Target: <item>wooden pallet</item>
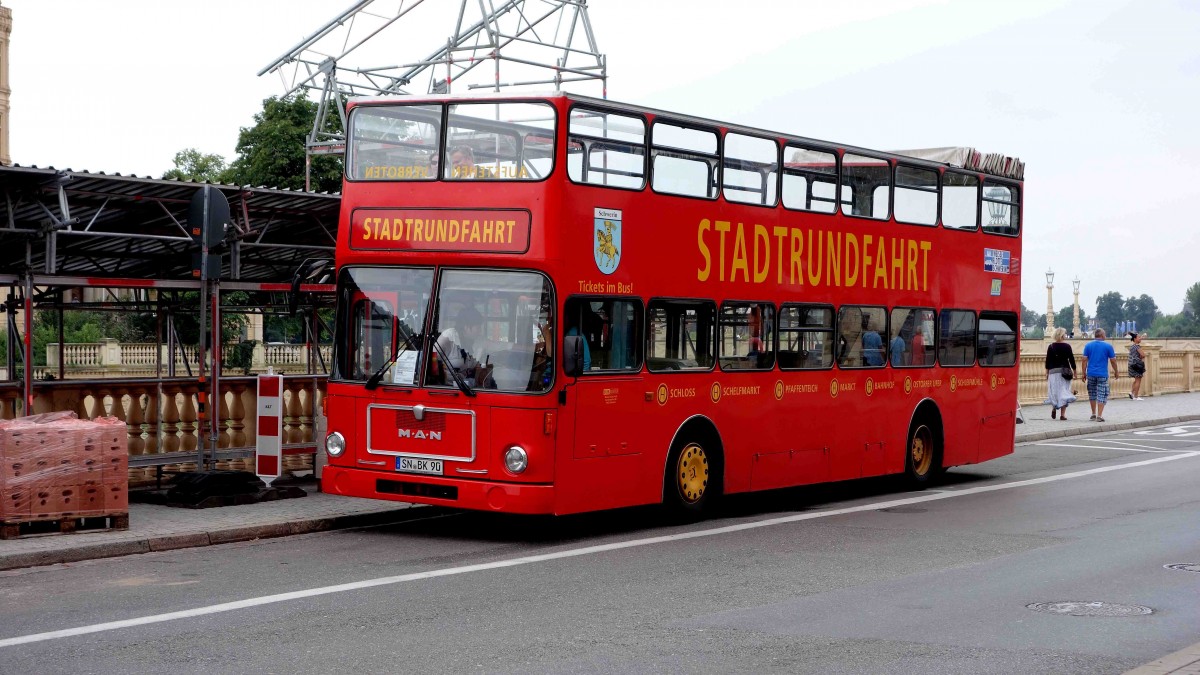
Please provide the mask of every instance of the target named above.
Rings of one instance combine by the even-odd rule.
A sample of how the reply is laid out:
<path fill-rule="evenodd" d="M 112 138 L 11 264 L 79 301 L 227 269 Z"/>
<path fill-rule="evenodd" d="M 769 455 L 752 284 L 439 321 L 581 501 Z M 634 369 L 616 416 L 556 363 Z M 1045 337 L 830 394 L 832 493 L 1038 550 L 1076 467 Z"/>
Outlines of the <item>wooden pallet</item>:
<path fill-rule="evenodd" d="M 54 533 L 65 534 L 88 530 L 127 530 L 129 526 L 129 517 L 127 512 L 114 514 L 80 517 L 69 515 L 53 518 L 40 518 L 32 517 L 28 520 L 7 520 L 0 522 L 0 540 L 7 540 L 29 535 Z"/>

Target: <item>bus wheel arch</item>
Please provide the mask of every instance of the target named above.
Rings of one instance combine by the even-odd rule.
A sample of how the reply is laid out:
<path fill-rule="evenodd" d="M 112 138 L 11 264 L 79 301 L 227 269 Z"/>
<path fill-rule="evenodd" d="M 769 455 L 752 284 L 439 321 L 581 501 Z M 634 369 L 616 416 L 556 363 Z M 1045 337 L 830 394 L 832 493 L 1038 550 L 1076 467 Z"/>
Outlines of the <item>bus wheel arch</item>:
<path fill-rule="evenodd" d="M 724 458 L 723 445 L 716 427 L 711 420 L 702 415 L 695 415 L 686 420 L 676 431 L 667 454 L 663 474 L 663 503 L 672 511 L 679 514 L 696 516 L 703 512 L 721 495 L 724 485 Z"/>
<path fill-rule="evenodd" d="M 914 410 L 906 437 L 904 475 L 907 482 L 913 487 L 922 488 L 927 487 L 932 479 L 944 471 L 944 429 L 940 410 L 934 401 L 926 399 L 918 404 Z"/>

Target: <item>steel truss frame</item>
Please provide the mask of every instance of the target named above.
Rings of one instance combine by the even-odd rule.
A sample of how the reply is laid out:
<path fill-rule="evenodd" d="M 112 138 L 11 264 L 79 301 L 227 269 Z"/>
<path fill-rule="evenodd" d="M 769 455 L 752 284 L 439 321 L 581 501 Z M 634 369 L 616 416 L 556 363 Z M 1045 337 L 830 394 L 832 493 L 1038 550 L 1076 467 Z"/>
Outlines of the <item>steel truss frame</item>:
<path fill-rule="evenodd" d="M 279 74 L 287 95 L 312 91 L 319 92 L 319 110 L 308 140 L 308 155 L 338 154 L 344 151 L 345 103 L 349 97 L 405 95 L 418 79 L 425 79 L 425 93 L 449 94 L 453 87 L 465 86 L 466 90 L 534 87 L 560 89 L 567 83 L 597 83 L 604 98 L 607 92 L 606 56 L 599 51 L 587 11 L 587 0 L 461 0 L 446 43 L 421 58 L 397 65 L 362 65 L 360 59 L 383 58 L 370 53 L 408 29 L 414 30 L 422 19 L 428 22 L 448 19 L 447 4 L 416 0 L 360 0 L 258 72 Z M 329 125 L 331 107 L 339 112 L 340 128 Z M 506 75 L 516 76 L 508 80 L 502 79 L 502 63 Z M 479 68 L 490 61 L 492 69 Z M 394 41 L 406 45 L 414 40 Z"/>

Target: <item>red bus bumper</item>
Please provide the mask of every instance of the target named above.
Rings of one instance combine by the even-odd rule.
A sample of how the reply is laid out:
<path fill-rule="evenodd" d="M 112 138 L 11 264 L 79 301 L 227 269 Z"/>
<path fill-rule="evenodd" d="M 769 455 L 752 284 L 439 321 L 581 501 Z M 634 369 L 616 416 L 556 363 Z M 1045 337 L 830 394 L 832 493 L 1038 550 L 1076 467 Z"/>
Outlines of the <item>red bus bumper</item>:
<path fill-rule="evenodd" d="M 524 514 L 554 514 L 554 493 L 552 485 L 535 485 L 449 478 L 384 472 L 326 465 L 323 470 L 321 484 L 322 492 L 356 497 L 444 506 L 467 509 Z"/>

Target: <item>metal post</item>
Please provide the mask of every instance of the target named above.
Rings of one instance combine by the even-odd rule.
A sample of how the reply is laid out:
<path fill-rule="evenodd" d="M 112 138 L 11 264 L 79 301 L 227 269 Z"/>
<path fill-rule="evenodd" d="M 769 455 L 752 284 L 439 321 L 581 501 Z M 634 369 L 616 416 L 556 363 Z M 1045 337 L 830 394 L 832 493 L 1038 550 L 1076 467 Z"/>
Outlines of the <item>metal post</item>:
<path fill-rule="evenodd" d="M 223 343 L 221 327 L 219 296 L 219 281 L 213 281 L 211 301 L 212 305 L 212 369 L 210 401 L 210 420 L 209 424 L 211 457 L 210 464 L 210 469 L 216 469 L 218 443 L 219 405 L 222 352 Z"/>
<path fill-rule="evenodd" d="M 64 342 L 65 336 L 64 319 L 65 307 L 63 301 L 63 293 L 61 289 L 58 292 L 58 362 L 59 366 L 58 371 L 58 377 L 60 381 L 65 379 L 65 347 Z"/>
<path fill-rule="evenodd" d="M 24 315 L 23 319 L 25 331 L 23 338 L 24 348 L 24 379 L 25 415 L 33 415 L 33 392 L 32 388 L 33 374 L 32 334 L 33 310 L 32 298 L 33 290 L 33 284 L 32 273 L 27 269 L 24 282 L 25 297 L 24 302 Z"/>

